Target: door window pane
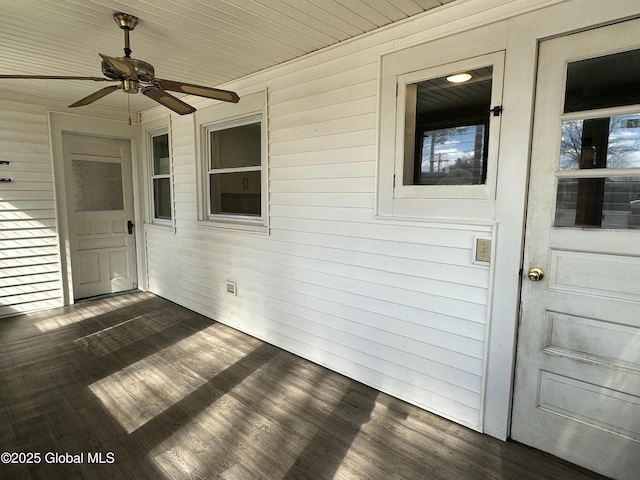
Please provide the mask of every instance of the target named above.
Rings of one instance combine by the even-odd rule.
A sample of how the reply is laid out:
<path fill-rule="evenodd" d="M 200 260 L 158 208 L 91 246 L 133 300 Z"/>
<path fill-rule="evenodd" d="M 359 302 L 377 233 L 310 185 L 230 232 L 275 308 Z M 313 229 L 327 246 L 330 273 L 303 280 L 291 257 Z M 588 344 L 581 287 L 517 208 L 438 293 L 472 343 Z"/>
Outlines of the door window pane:
<path fill-rule="evenodd" d="M 75 211 L 96 211 L 119 210 L 124 210 L 122 171 L 120 163 L 78 160 L 72 160 L 72 173 L 74 185 Z"/>
<path fill-rule="evenodd" d="M 572 112 L 627 105 L 640 104 L 640 53 L 639 49 L 570 63 L 567 69 L 567 80 L 565 98 L 565 112 Z"/>
<path fill-rule="evenodd" d="M 556 205 L 555 226 L 560 227 L 591 227 L 625 229 L 640 229 L 640 176 L 632 177 L 573 178 L 561 178 L 558 182 Z"/>
<path fill-rule="evenodd" d="M 563 121 L 560 159 L 559 170 L 573 170 L 599 168 L 640 168 L 640 114 L 623 115 L 583 120 Z"/>

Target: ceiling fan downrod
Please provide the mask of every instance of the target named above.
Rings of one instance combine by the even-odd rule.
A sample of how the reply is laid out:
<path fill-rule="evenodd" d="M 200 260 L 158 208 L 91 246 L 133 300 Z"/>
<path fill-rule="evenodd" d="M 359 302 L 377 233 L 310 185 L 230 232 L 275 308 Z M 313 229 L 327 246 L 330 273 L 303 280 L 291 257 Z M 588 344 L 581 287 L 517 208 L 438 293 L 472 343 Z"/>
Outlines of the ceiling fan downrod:
<path fill-rule="evenodd" d="M 130 43 L 129 32 L 135 28 L 139 21 L 138 17 L 124 13 L 119 12 L 112 15 L 115 21 L 118 25 L 124 32 L 124 39 L 125 45 L 124 49 L 125 57 L 130 58 L 132 51 L 130 47 Z"/>

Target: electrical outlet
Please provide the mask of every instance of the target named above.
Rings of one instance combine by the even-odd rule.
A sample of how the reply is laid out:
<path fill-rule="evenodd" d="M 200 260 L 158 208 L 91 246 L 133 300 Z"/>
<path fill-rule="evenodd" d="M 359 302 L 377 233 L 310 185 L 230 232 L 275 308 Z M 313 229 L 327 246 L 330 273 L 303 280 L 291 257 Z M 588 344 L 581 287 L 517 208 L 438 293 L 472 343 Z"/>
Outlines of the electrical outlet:
<path fill-rule="evenodd" d="M 227 293 L 232 294 L 230 295 L 236 296 L 237 292 L 237 287 L 235 283 L 230 282 L 226 282 L 226 289 Z"/>
<path fill-rule="evenodd" d="M 486 263 L 490 262 L 491 258 L 491 239 L 481 238 L 476 238 L 475 259 L 476 262 L 481 262 Z"/>

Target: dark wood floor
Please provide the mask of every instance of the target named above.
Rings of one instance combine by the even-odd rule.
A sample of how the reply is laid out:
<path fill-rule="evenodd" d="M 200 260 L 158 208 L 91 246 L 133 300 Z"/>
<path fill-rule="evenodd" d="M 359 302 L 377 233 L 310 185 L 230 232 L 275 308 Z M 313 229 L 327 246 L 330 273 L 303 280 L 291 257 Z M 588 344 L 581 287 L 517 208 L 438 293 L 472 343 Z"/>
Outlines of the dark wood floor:
<path fill-rule="evenodd" d="M 133 479 L 137 480 L 204 479 L 246 480 L 271 479 L 553 479 L 572 480 L 600 478 L 515 443 L 499 441 L 459 426 L 147 293 L 136 293 L 0 320 L 0 452 L 24 452 L 13 459 L 40 463 L 0 465 L 0 479 Z"/>

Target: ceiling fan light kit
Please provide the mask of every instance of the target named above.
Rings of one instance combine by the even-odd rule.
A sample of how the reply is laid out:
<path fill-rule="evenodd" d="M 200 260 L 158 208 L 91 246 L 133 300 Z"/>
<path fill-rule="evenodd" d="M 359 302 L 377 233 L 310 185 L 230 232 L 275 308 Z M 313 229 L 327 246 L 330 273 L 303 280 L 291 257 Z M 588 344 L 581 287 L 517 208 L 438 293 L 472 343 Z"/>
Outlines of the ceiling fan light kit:
<path fill-rule="evenodd" d="M 129 34 L 135 28 L 139 21 L 137 17 L 121 12 L 113 14 L 114 21 L 124 32 L 124 57 L 113 57 L 100 53 L 102 74 L 107 78 L 97 77 L 39 75 L 0 75 L 0 79 L 35 79 L 68 80 L 117 81 L 120 85 L 114 85 L 103 88 L 73 103 L 68 107 L 76 107 L 88 105 L 117 90 L 121 90 L 129 95 L 141 91 L 144 95 L 177 113 L 183 115 L 195 112 L 194 108 L 166 91 L 172 91 L 227 102 L 235 103 L 239 102 L 239 97 L 235 92 L 177 81 L 156 78 L 154 67 L 150 64 L 141 60 L 131 58 L 131 52 Z"/>

